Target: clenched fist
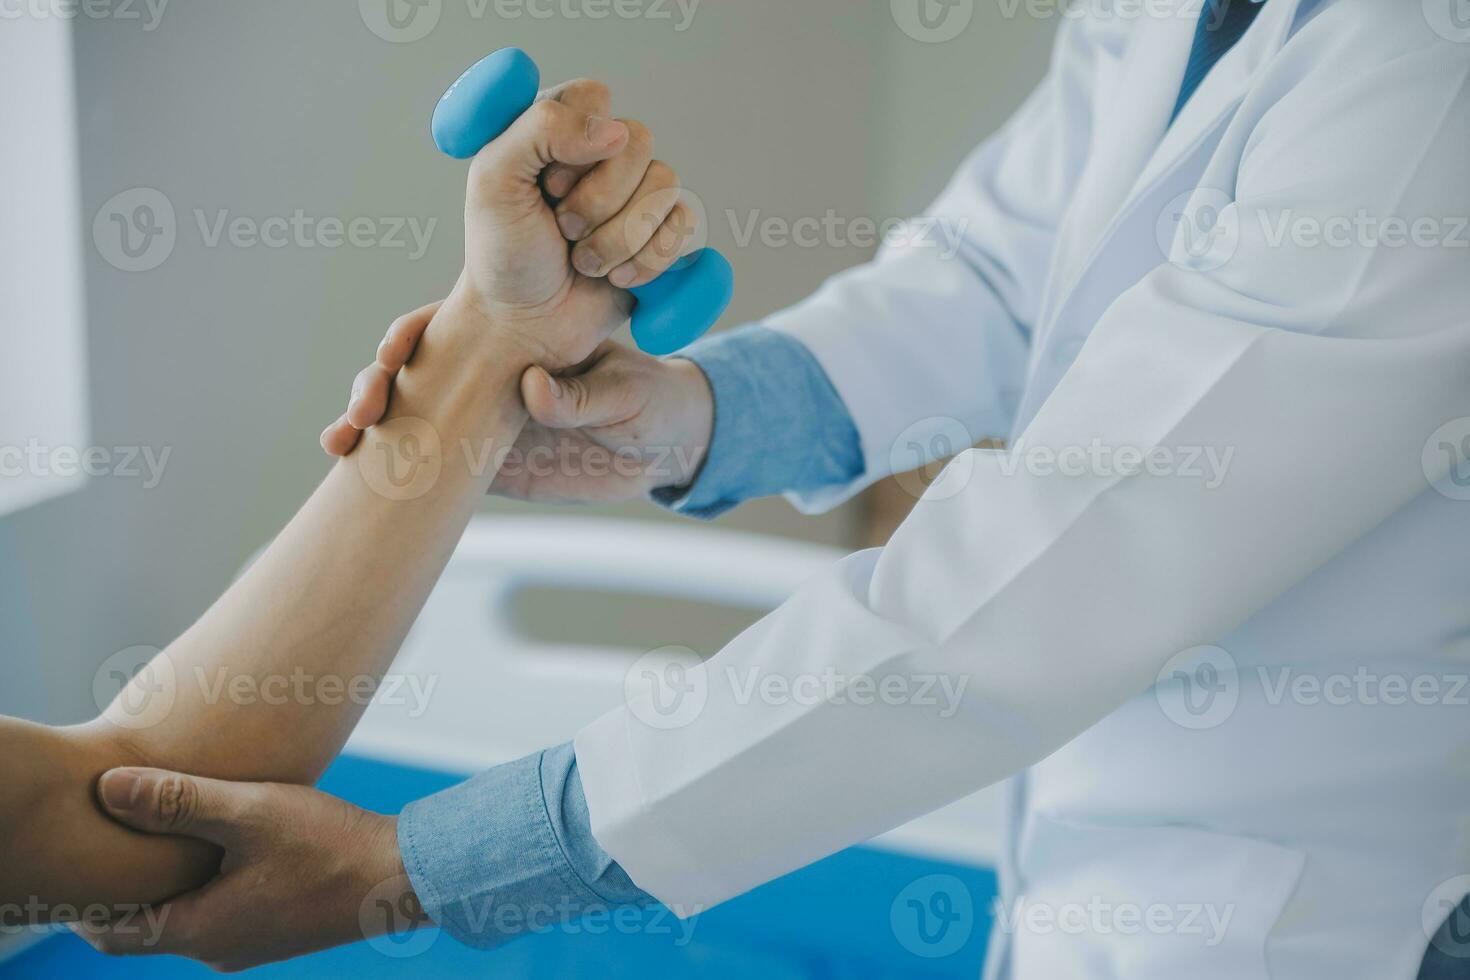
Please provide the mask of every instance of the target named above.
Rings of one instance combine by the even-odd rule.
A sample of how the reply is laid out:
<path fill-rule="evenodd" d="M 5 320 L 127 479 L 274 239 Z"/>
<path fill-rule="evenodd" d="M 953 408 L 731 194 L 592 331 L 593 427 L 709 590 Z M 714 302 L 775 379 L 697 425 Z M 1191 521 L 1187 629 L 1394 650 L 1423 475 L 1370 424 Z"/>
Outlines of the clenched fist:
<path fill-rule="evenodd" d="M 627 318 L 633 303 L 625 288 L 650 282 L 697 245 L 696 214 L 680 201 L 678 174 L 655 156 L 649 129 L 636 121 L 612 119 L 609 91 L 600 83 L 580 79 L 551 90 L 472 160 L 466 195 L 466 263 L 457 292 L 493 321 L 516 333 L 537 364 L 554 371 L 578 365 Z"/>

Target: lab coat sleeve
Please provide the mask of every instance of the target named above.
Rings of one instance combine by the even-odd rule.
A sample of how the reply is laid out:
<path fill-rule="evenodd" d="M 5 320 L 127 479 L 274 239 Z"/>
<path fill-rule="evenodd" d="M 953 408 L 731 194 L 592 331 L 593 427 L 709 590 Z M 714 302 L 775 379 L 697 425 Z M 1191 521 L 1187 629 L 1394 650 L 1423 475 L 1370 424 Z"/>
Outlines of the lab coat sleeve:
<path fill-rule="evenodd" d="M 766 326 L 795 335 L 815 355 L 851 413 L 861 438 L 865 466 L 860 475 L 845 483 L 787 495 L 795 506 L 807 513 L 825 511 L 890 473 L 908 470 L 987 438 L 1002 438 L 1009 433 L 1023 383 L 1031 326 L 1037 315 L 1058 225 L 1091 139 L 1091 102 L 1098 63 L 1114 59 L 1124 40 L 1108 18 L 1070 18 L 1061 25 L 1047 76 L 1005 126 L 973 152 L 925 214 L 890 234 L 875 261 L 833 277 L 806 301 L 764 320 Z M 971 437 L 965 446 L 934 438 L 937 422 L 951 428 L 956 420 Z"/>
<path fill-rule="evenodd" d="M 1119 297 L 1102 316 L 1076 361 L 1009 453 L 968 452 L 953 463 L 884 550 L 858 553 L 817 578 L 686 679 L 699 708 L 680 726 L 656 727 L 641 697 L 590 725 L 575 741 L 595 837 L 639 885 L 680 911 L 706 907 L 995 782 L 1043 758 L 1150 686 L 1172 654 L 1219 639 L 1446 475 L 1453 461 L 1431 438 L 1445 423 L 1470 415 L 1470 280 L 1455 216 L 1470 214 L 1470 113 L 1464 53 L 1448 43 L 1396 57 L 1348 78 L 1298 87 L 1292 104 L 1259 120 L 1229 191 L 1240 231 L 1233 257 L 1216 269 L 1192 271 L 1164 263 Z M 1208 448 L 1233 455 L 1221 482 L 1170 472 L 1065 474 L 1025 460 L 1094 444 L 1138 450 Z M 1396 247 L 1373 243 L 1370 230 L 1329 245 L 1308 235 L 1274 233 L 1287 214 L 1323 221 L 1362 213 L 1383 220 L 1439 216 L 1442 238 Z M 907 700 L 781 696 L 781 684 L 836 675 L 839 695 L 889 686 Z M 928 676 L 964 690 L 953 711 L 917 697 Z"/>

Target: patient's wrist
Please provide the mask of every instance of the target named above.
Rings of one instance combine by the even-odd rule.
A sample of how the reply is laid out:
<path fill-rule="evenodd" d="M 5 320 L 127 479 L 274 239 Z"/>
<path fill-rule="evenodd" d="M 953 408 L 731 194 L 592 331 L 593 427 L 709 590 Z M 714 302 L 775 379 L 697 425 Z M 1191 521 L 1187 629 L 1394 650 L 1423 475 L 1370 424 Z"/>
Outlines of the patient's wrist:
<path fill-rule="evenodd" d="M 462 276 L 444 305 L 458 322 L 471 325 L 476 336 L 517 350 L 527 361 L 554 373 L 582 365 L 607 338 L 628 322 L 634 303 L 632 295 L 608 284 L 606 280 L 577 279 L 565 285 L 555 298 L 533 308 L 504 304 L 475 286 L 468 276 Z"/>
<path fill-rule="evenodd" d="M 565 366 L 566 359 L 558 341 L 576 330 L 565 314 L 513 316 L 498 310 L 478 296 L 462 280 L 445 300 L 430 326 L 425 339 L 450 350 L 455 361 L 480 371 L 490 370 L 497 374 L 513 375 L 517 382 L 526 368 L 535 365 L 554 371 Z"/>
<path fill-rule="evenodd" d="M 440 435 L 468 435 L 485 426 L 513 425 L 525 413 L 519 390 L 520 375 L 535 362 L 535 352 L 457 288 L 440 307 L 409 364 L 400 372 L 384 423 L 401 416 L 423 417 L 440 429 Z"/>
<path fill-rule="evenodd" d="M 528 341 L 527 330 L 507 323 L 506 319 L 491 312 L 461 282 L 445 300 L 432 322 L 425 338 L 429 345 L 443 348 L 454 363 L 480 367 L 503 366 L 506 374 L 523 370 L 538 362 L 544 350 Z"/>

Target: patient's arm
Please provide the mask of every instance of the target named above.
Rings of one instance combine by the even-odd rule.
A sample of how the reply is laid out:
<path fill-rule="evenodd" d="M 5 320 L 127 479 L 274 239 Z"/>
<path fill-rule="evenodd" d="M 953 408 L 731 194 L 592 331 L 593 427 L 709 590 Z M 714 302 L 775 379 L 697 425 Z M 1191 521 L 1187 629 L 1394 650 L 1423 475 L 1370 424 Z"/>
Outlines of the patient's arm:
<path fill-rule="evenodd" d="M 606 89 L 570 87 L 530 110 L 479 155 L 471 166 L 466 205 L 466 267 L 459 285 L 439 310 L 412 362 L 400 373 L 388 419 L 368 432 L 355 454 L 339 463 L 257 562 L 154 665 L 96 722 L 63 732 L 6 722 L 0 731 L 0 828 L 6 856 L 0 863 L 0 907 L 26 901 L 53 918 L 55 905 L 114 905 L 163 900 L 210 879 L 218 858 L 198 845 L 128 834 L 103 816 L 93 800 L 96 777 L 109 768 L 140 764 L 237 781 L 311 782 L 337 753 L 362 710 L 352 699 L 231 699 L 230 678 L 249 677 L 252 687 L 268 679 L 380 677 L 399 646 L 508 448 L 526 423 L 517 381 L 533 362 L 553 370 L 579 364 L 626 318 L 631 299 L 606 281 L 577 275 L 539 177 L 550 163 L 584 167 L 617 156 L 628 141 L 628 127 L 606 118 Z M 168 709 L 141 728 L 120 702 L 148 698 L 147 684 L 172 676 L 175 681 Z M 632 226 L 623 213 L 610 221 Z"/>
<path fill-rule="evenodd" d="M 515 334 L 487 321 L 474 304 L 451 299 L 439 313 L 419 354 L 399 379 L 390 421 L 370 431 L 355 454 L 339 463 L 253 567 L 160 656 L 170 660 L 177 683 L 172 708 L 153 726 L 132 731 L 103 717 L 85 726 L 61 731 L 9 721 L 0 722 L 0 834 L 7 857 L 0 864 L 0 904 L 32 902 L 45 911 L 59 903 L 113 905 L 161 900 L 205 882 L 215 871 L 216 856 L 196 843 L 147 837 L 121 829 L 96 808 L 93 786 L 99 773 L 118 765 L 145 764 L 233 780 L 312 782 L 337 753 L 362 709 L 350 700 L 334 705 L 286 700 L 238 704 L 214 695 L 218 671 L 260 679 L 274 676 L 379 676 L 391 660 L 494 474 L 497 450 L 513 444 L 525 420 L 516 382 L 533 360 Z M 403 466 L 406 451 L 440 474 L 422 494 L 411 499 L 380 477 L 389 455 Z M 622 318 L 624 299 L 600 283 L 607 322 L 588 325 L 594 343 Z M 405 434 L 417 435 L 417 446 L 399 443 Z"/>

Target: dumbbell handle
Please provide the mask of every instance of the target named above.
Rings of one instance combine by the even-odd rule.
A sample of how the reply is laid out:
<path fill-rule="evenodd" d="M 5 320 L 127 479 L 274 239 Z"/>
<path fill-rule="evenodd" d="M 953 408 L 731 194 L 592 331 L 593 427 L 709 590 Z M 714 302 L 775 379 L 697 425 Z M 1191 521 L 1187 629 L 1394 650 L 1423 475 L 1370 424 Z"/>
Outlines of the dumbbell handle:
<path fill-rule="evenodd" d="M 448 89 L 433 112 L 432 133 L 439 150 L 457 159 L 469 159 L 502 133 L 533 104 L 539 90 L 540 72 L 532 59 L 518 48 L 502 48 L 473 65 Z M 707 247 L 683 258 L 655 280 L 630 291 L 637 301 L 632 318 L 633 338 L 639 347 L 650 354 L 663 355 L 677 351 L 704 334 L 727 308 L 733 292 L 733 271 L 721 253 Z"/>

